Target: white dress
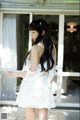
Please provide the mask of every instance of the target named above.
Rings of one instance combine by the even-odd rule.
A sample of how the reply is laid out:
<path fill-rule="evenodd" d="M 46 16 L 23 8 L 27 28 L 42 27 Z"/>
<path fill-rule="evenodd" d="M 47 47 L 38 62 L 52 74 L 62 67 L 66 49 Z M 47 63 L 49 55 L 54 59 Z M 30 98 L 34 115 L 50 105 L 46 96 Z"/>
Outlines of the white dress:
<path fill-rule="evenodd" d="M 25 77 L 22 81 L 19 92 L 17 98 L 16 103 L 18 106 L 19 107 L 23 107 L 23 108 L 27 107 L 36 108 L 48 108 L 48 109 L 53 108 L 57 105 L 56 104 L 54 97 L 52 93 L 51 85 L 51 81 L 54 76 L 54 72 L 55 72 L 54 68 L 52 69 L 48 72 L 41 72 L 41 68 L 40 63 L 37 69 L 37 71 L 33 72 L 32 72 L 29 70 L 30 66 L 30 62 L 28 59 L 27 62 L 25 66 L 23 67 L 23 71 L 27 71 L 27 73 Z M 46 67 L 46 62 L 45 65 Z"/>

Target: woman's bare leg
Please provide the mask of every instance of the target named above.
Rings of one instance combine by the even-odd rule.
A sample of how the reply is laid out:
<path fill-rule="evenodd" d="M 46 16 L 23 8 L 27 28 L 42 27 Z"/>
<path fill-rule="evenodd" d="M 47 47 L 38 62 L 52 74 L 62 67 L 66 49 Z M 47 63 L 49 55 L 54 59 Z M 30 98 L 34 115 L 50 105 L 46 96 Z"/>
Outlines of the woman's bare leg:
<path fill-rule="evenodd" d="M 26 108 L 25 111 L 26 120 L 36 120 L 36 109 L 34 108 Z"/>
<path fill-rule="evenodd" d="M 48 120 L 48 109 L 44 108 L 42 109 L 38 109 L 38 120 Z"/>

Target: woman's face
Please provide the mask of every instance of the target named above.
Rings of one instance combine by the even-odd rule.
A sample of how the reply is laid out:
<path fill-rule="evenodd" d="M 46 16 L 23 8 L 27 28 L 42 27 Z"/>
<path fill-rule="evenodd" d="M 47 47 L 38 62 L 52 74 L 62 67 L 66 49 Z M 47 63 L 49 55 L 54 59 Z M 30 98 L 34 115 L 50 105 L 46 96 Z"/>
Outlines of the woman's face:
<path fill-rule="evenodd" d="M 32 30 L 30 31 L 31 33 L 31 38 L 33 42 L 34 40 L 34 43 L 39 34 L 36 30 Z"/>

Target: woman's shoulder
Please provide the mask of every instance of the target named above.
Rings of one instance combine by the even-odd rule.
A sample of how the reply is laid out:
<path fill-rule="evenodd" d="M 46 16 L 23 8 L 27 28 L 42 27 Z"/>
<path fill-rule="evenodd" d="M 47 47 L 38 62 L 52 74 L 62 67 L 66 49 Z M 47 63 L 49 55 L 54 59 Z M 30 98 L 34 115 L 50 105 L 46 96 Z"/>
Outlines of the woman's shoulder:
<path fill-rule="evenodd" d="M 37 44 L 39 46 L 37 47 L 44 48 L 44 46 L 42 42 L 40 42 Z"/>
<path fill-rule="evenodd" d="M 37 45 L 33 45 L 35 46 L 32 46 L 31 53 L 35 53 L 33 52 L 38 53 L 39 49 Z"/>
<path fill-rule="evenodd" d="M 36 50 L 38 48 L 37 45 L 33 45 L 31 51 L 34 50 Z"/>
<path fill-rule="evenodd" d="M 37 44 L 32 47 L 31 53 L 39 56 L 39 59 L 41 57 L 44 51 L 44 48 L 42 44 L 40 43 Z"/>
<path fill-rule="evenodd" d="M 33 47 L 32 45 L 31 54 L 32 55 L 38 55 L 40 50 L 39 49 L 38 45 L 34 45 Z"/>
<path fill-rule="evenodd" d="M 38 50 L 38 52 L 43 49 L 44 49 L 44 45 L 41 43 L 39 43 L 33 46 L 32 47 L 32 51 L 33 51 L 37 52 Z"/>

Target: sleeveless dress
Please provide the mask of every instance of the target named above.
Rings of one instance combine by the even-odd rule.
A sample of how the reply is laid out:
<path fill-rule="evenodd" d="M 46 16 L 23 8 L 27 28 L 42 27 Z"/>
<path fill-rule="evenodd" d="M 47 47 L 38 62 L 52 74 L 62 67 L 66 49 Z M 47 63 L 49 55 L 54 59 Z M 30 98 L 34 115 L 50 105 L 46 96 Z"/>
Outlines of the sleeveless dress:
<path fill-rule="evenodd" d="M 25 77 L 22 81 L 21 86 L 20 84 L 20 89 L 17 97 L 16 104 L 19 106 L 17 107 L 27 108 L 25 107 L 38 108 L 48 108 L 46 109 L 54 108 L 56 106 L 56 102 L 52 92 L 51 84 L 51 80 L 52 80 L 55 74 L 55 70 L 53 66 L 53 69 L 49 70 L 49 72 L 41 72 L 41 65 L 39 64 L 36 71 L 34 72 L 32 72 L 28 69 L 30 69 L 30 60 L 27 59 L 26 61 L 26 65 L 23 67 L 23 71 L 27 71 L 27 73 Z M 45 67 L 47 66 L 46 61 L 44 65 Z"/>

